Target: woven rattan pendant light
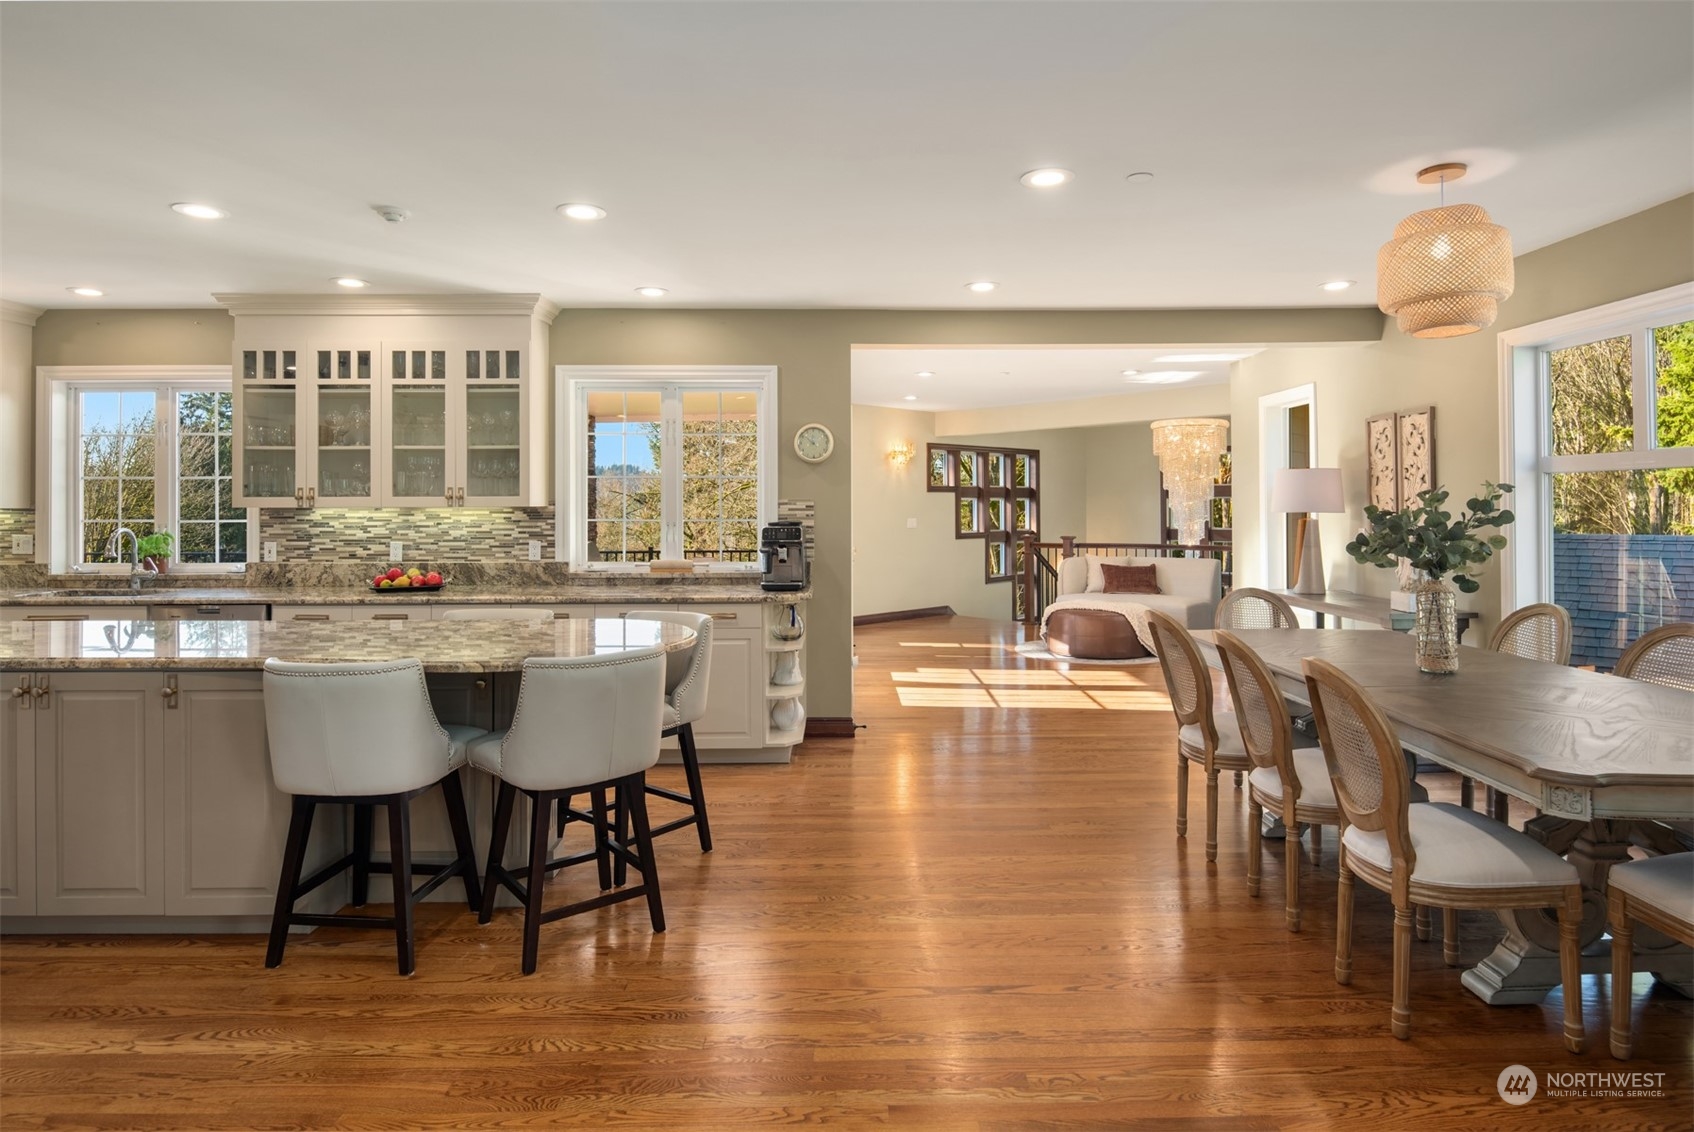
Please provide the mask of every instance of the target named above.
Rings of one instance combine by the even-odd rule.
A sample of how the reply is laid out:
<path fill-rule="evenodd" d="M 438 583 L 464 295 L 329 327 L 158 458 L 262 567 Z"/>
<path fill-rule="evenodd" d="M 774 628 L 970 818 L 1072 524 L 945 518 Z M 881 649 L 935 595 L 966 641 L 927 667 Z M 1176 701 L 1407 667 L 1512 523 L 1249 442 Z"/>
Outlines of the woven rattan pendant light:
<path fill-rule="evenodd" d="M 1515 281 L 1511 242 L 1507 229 L 1493 223 L 1484 208 L 1468 204 L 1443 206 L 1415 213 L 1398 224 L 1393 238 L 1378 251 L 1378 305 L 1382 312 L 1396 316 L 1400 331 L 1421 338 L 1446 338 L 1472 333 L 1493 324 L 1498 314 L 1498 303 L 1512 295 Z M 1466 165 L 1452 163 L 1428 167 L 1417 174 L 1419 183 L 1440 185 L 1444 185 L 1465 175 Z"/>

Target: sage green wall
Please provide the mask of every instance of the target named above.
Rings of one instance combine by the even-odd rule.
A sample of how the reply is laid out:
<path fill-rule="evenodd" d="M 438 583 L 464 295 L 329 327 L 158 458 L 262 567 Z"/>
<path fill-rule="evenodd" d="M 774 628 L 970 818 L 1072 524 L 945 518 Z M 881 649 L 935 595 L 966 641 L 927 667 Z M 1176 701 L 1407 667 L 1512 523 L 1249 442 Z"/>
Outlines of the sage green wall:
<path fill-rule="evenodd" d="M 234 318 L 220 308 L 205 310 L 49 310 L 40 317 L 34 329 L 34 365 L 230 365 L 234 338 Z"/>
<path fill-rule="evenodd" d="M 1086 458 L 1079 430 L 1038 430 L 1004 434 L 936 437 L 934 414 L 858 405 L 852 407 L 853 437 L 852 494 L 852 613 L 860 615 L 949 605 L 960 615 L 1006 620 L 1012 617 L 1012 583 L 986 581 L 984 540 L 956 538 L 953 494 L 928 491 L 924 459 L 927 444 L 938 439 L 945 443 L 1033 449 L 1039 453 L 1039 518 L 1042 537 L 1051 542 L 1061 533 L 1080 533 L 1085 526 Z M 892 443 L 909 440 L 917 453 L 905 470 L 895 469 L 886 456 Z"/>
<path fill-rule="evenodd" d="M 1316 384 L 1317 465 L 1341 467 L 1349 513 L 1322 517 L 1324 554 L 1331 585 L 1384 595 L 1391 587 L 1391 572 L 1355 565 L 1342 549 L 1361 522 L 1365 491 L 1364 420 L 1378 413 L 1431 405 L 1436 407 L 1436 477 L 1462 501 L 1485 480 L 1500 479 L 1497 333 L 1694 280 L 1694 195 L 1689 195 L 1516 258 L 1516 291 L 1490 329 L 1457 339 L 1419 340 L 1400 334 L 1390 319 L 1379 343 L 1358 349 L 1274 349 L 1241 361 L 1233 388 L 1233 418 L 1245 426 L 1235 431 L 1235 494 L 1237 545 L 1255 547 L 1264 518 L 1259 512 L 1258 399 L 1265 394 L 1310 382 Z M 1482 591 L 1461 601 L 1484 615 L 1483 635 L 1501 616 L 1497 575 L 1485 574 Z M 1237 561 L 1238 580 L 1263 585 L 1256 553 Z"/>
<path fill-rule="evenodd" d="M 1071 532 L 1095 542 L 1159 542 L 1158 464 L 1152 450 L 1150 423 L 1140 422 L 1080 429 L 1086 460 L 1084 530 Z M 1053 538 L 1049 527 L 1048 540 Z"/>

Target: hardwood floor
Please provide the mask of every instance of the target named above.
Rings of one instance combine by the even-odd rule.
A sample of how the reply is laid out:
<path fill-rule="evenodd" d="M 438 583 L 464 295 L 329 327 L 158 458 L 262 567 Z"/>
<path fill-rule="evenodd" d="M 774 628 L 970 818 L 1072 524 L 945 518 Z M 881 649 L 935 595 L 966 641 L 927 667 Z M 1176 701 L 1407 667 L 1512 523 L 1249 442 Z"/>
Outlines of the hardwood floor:
<path fill-rule="evenodd" d="M 937 1130 L 1405 1127 L 1427 1128 L 1689 1128 L 1694 1107 L 1694 1003 L 1636 978 L 1636 1059 L 1617 1063 L 1606 1053 L 1610 978 L 1583 979 L 1588 1052 L 1572 1057 L 1561 1048 L 1559 995 L 1540 1005 L 1490 1008 L 1462 989 L 1437 940 L 1414 944 L 1411 1041 L 1389 1036 L 1391 910 L 1384 896 L 1358 885 L 1353 985 L 1333 982 L 1335 846 L 1332 830 L 1303 886 L 1304 931 L 1283 929 L 1281 850 L 1265 853 L 1263 897 L 1245 896 L 1245 796 L 1225 784 L 1216 867 L 1204 862 L 1203 787 L 1193 790 L 1189 839 L 1174 836 L 1174 730 L 1156 665 L 1073 668 L 1018 659 L 1015 627 L 953 617 L 860 627 L 855 717 L 866 726 L 857 739 L 806 743 L 791 765 L 705 768 L 716 851 L 702 856 L 689 829 L 659 842 L 667 933 L 653 936 L 639 901 L 543 927 L 539 973 L 519 976 L 519 913 L 505 910 L 485 929 L 461 905 L 420 908 L 415 977 L 394 974 L 391 933 L 326 930 L 291 941 L 282 968 L 265 971 L 263 937 L 6 939 L 0 947 L 0 1123 L 6 1128 L 547 1128 L 573 1124 L 707 1130 L 786 1122 Z M 1548 1071 L 1663 1073 L 1661 1097 L 1551 1096 Z M 1540 1074 L 1541 1093 L 1520 1108 L 1499 1099 L 1495 1079 L 1513 1062 Z M 1493 947 L 1491 916 L 1462 915 L 1466 965 Z M 1451 776 L 1431 777 L 1434 795 L 1457 793 Z M 588 894 L 592 869 L 565 882 Z"/>

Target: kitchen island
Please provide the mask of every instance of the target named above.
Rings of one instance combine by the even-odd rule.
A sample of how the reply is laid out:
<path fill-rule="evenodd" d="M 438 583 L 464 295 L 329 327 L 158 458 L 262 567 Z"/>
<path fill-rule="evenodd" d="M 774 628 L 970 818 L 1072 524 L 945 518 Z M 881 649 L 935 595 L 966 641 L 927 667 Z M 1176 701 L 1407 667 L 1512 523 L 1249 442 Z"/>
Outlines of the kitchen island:
<path fill-rule="evenodd" d="M 76 621 L 14 621 L 0 627 L 0 681 L 5 707 L 0 720 L 0 915 L 6 932 L 260 931 L 268 921 L 288 822 L 289 800 L 271 784 L 261 670 L 267 657 L 306 661 L 374 661 L 418 655 L 429 673 L 431 699 L 440 719 L 486 727 L 505 725 L 525 656 L 577 655 L 635 647 L 687 647 L 694 634 L 675 625 L 632 618 L 575 618 L 551 622 L 491 621 L 345 622 L 139 621 L 94 617 Z M 420 859 L 451 855 L 445 816 L 424 805 L 414 817 L 414 844 Z M 465 775 L 479 849 L 488 843 L 491 810 L 487 776 Z M 344 851 L 345 829 L 314 840 L 324 861 Z M 345 898 L 333 884 L 323 891 L 327 906 Z M 388 898 L 373 877 L 372 900 Z"/>

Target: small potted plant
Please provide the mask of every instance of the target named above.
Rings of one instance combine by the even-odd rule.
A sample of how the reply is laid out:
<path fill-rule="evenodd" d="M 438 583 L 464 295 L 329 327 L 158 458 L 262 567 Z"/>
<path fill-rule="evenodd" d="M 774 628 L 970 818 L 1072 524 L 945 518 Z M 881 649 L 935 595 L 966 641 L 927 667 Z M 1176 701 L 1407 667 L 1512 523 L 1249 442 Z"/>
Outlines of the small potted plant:
<path fill-rule="evenodd" d="M 174 537 L 169 531 L 158 531 L 138 539 L 137 552 L 147 568 L 159 574 L 167 573 L 168 561 L 174 548 Z"/>
<path fill-rule="evenodd" d="M 1429 673 L 1456 672 L 1458 661 L 1454 590 L 1472 594 L 1481 587 L 1468 568 L 1485 564 L 1507 541 L 1504 535 L 1479 533 L 1489 528 L 1500 528 L 1514 521 L 1514 513 L 1499 506 L 1504 494 L 1513 491 L 1513 485 L 1485 482 L 1478 497 L 1470 498 L 1456 520 L 1444 506 L 1450 494 L 1440 488 L 1419 492 L 1417 504 L 1391 512 L 1372 505 L 1365 508 L 1367 527 L 1348 544 L 1347 551 L 1357 562 L 1390 568 L 1407 563 L 1418 579 L 1411 588 L 1417 595 L 1416 630 L 1419 669 Z"/>

